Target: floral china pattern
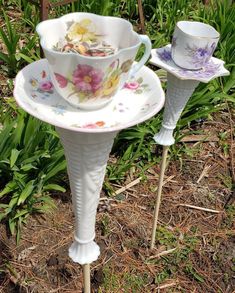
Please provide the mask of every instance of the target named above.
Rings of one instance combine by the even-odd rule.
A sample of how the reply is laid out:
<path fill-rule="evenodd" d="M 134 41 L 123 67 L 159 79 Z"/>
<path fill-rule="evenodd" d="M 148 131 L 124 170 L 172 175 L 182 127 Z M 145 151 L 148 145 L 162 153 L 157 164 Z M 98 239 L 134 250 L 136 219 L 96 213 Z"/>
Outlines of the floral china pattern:
<path fill-rule="evenodd" d="M 161 60 L 166 62 L 170 61 L 174 61 L 172 60 L 171 51 L 172 50 L 167 49 L 162 49 L 164 50 L 157 50 L 157 54 L 160 59 Z"/>
<path fill-rule="evenodd" d="M 54 87 L 48 75 L 44 69 L 40 74 L 40 78 L 33 77 L 29 79 L 29 83 L 31 86 L 31 97 L 33 101 L 37 98 L 44 100 L 55 94 Z M 123 89 L 130 91 L 135 94 L 139 95 L 144 93 L 150 91 L 149 84 L 145 83 L 143 78 L 139 76 L 138 80 L 133 78 L 129 81 L 124 84 Z M 72 127 L 88 129 L 94 129 L 114 127 L 118 125 L 118 122 L 113 123 L 112 125 L 107 125 L 106 121 L 100 120 L 95 122 L 89 122 L 84 124 L 78 125 L 80 124 L 75 124 L 71 125 Z M 53 113 L 57 116 L 63 116 L 68 113 L 68 109 L 69 105 L 64 105 L 60 103 L 55 103 L 50 106 Z M 131 109 L 123 102 L 119 102 L 113 107 L 112 112 L 125 113 Z M 64 87 L 68 85 L 68 80 L 61 76 L 57 76 L 57 80 L 60 84 L 60 85 Z M 156 103 L 152 105 L 148 103 L 145 103 L 140 110 L 141 112 L 145 112 L 151 107 L 156 105 Z M 31 108 L 31 104 L 28 104 L 28 107 Z M 35 107 L 33 111 L 38 111 Z"/>
<path fill-rule="evenodd" d="M 56 51 L 68 53 L 70 52 L 77 53 L 81 55 L 95 57 L 103 57 L 111 55 L 115 53 L 116 49 L 102 39 L 103 35 L 99 34 L 95 25 L 90 19 L 84 19 L 78 22 L 73 21 L 67 23 L 68 28 L 67 33 L 64 38 L 59 40 L 54 47 L 55 52 Z"/>
<path fill-rule="evenodd" d="M 30 114 L 37 118 L 55 126 L 80 132 L 98 133 L 114 131 L 118 131 L 124 128 L 133 126 L 150 118 L 161 110 L 164 104 L 165 96 L 158 77 L 149 69 L 144 66 L 137 75 L 135 79 L 132 79 L 128 82 L 138 82 L 131 85 L 132 89 L 126 88 L 121 88 L 111 103 L 97 110 L 91 111 L 86 111 L 72 106 L 64 99 L 59 95 L 52 85 L 48 69 L 48 63 L 45 58 L 28 65 L 17 74 L 15 81 L 14 96 L 18 105 Z M 150 92 L 145 92 L 144 87 L 142 95 L 135 93 L 135 89 L 146 83 Z"/>
<path fill-rule="evenodd" d="M 86 123 L 82 125 L 74 124 L 71 126 L 78 128 L 91 129 L 106 128 L 107 128 L 105 121 L 97 121 L 93 123 L 93 122 Z"/>
<path fill-rule="evenodd" d="M 90 65 L 82 64 L 78 64 L 71 74 L 71 77 L 66 77 L 58 73 L 54 73 L 57 81 L 60 88 L 67 88 L 71 91 L 67 97 L 68 100 L 72 95 L 76 95 L 80 102 L 85 102 L 90 99 L 103 98 L 110 98 L 117 92 L 122 74 L 128 72 L 134 60 L 129 59 L 124 62 L 120 65 L 119 62 L 119 58 L 110 64 L 106 71 L 103 70 Z"/>
<path fill-rule="evenodd" d="M 165 47 L 153 50 L 152 58 L 150 62 L 164 68 L 168 71 L 174 74 L 180 78 L 200 80 L 204 82 L 207 82 L 214 77 L 219 73 L 221 75 L 228 75 L 229 73 L 224 67 L 222 61 L 215 58 L 213 58 L 202 68 L 198 70 L 194 70 L 184 69 L 176 65 L 173 60 L 171 56 L 171 47 L 172 46 L 169 45 L 165 46 Z M 204 52 L 201 53 L 204 54 Z"/>
<path fill-rule="evenodd" d="M 41 80 L 39 80 L 35 78 L 31 78 L 30 81 L 29 81 L 33 89 L 32 97 L 35 98 L 36 98 L 39 94 L 42 99 L 45 99 L 54 93 L 54 87 L 50 79 L 45 70 L 44 69 L 41 73 Z"/>
<path fill-rule="evenodd" d="M 219 71 L 221 66 L 220 64 L 216 64 L 212 61 L 210 61 L 205 67 L 205 68 L 198 70 L 193 70 L 195 71 L 189 70 L 185 70 L 187 69 L 180 68 L 176 70 L 180 75 L 185 77 L 202 78 L 208 78 L 212 77 Z"/>
<path fill-rule="evenodd" d="M 52 105 L 52 111 L 57 115 L 61 115 L 63 116 L 66 112 L 67 107 L 65 105 L 57 104 L 56 105 Z"/>
<path fill-rule="evenodd" d="M 209 60 L 213 54 L 216 45 L 215 42 L 213 42 L 210 47 L 207 43 L 207 45 L 203 47 L 191 46 L 188 43 L 185 49 L 187 53 L 187 55 L 192 63 L 193 64 L 197 66 L 205 66 L 205 65 Z"/>
<path fill-rule="evenodd" d="M 150 91 L 149 86 L 149 84 L 144 83 L 144 81 L 142 77 L 140 77 L 137 79 L 138 80 L 132 79 L 124 84 L 124 88 L 127 89 L 131 90 L 132 91 L 136 94 L 143 94 L 141 93 Z"/>

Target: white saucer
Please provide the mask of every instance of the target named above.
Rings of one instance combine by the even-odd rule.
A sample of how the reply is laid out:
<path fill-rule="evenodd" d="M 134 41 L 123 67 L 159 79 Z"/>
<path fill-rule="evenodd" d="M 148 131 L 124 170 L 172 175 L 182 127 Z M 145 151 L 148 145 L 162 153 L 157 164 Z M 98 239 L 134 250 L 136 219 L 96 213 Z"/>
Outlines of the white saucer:
<path fill-rule="evenodd" d="M 195 80 L 207 83 L 211 80 L 217 77 L 229 75 L 229 71 L 225 69 L 224 65 L 224 61 L 213 57 L 211 59 L 205 67 L 199 70 L 190 70 L 184 69 L 176 65 L 172 59 L 171 54 L 171 45 L 169 44 L 161 48 L 156 49 L 152 49 L 152 58 L 150 59 L 150 63 L 156 65 L 161 68 L 163 68 L 168 72 L 174 75 L 178 78 L 184 80 Z"/>
<path fill-rule="evenodd" d="M 165 95 L 159 79 L 155 73 L 145 66 L 139 71 L 134 80 L 129 81 L 122 90 L 119 91 L 112 102 L 103 108 L 95 111 L 86 111 L 78 109 L 70 105 L 62 98 L 56 92 L 50 80 L 48 69 L 47 60 L 43 59 L 30 64 L 18 73 L 15 81 L 14 96 L 19 106 L 32 115 L 39 119 L 59 127 L 80 132 L 87 132 L 92 133 L 117 131 L 140 123 L 150 118 L 160 111 L 164 104 L 165 99 Z"/>

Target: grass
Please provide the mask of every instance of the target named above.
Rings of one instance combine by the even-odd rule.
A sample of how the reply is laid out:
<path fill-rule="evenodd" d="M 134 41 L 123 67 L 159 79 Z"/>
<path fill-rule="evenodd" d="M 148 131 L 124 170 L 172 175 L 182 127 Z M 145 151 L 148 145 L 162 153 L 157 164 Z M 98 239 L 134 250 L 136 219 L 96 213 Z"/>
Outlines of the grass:
<path fill-rule="evenodd" d="M 105 266 L 103 271 L 104 273 L 104 280 L 103 289 L 99 289 L 98 291 L 99 293 L 110 292 L 121 292 L 118 290 L 122 290 L 122 292 L 139 292 L 147 285 L 149 280 L 148 275 L 149 274 L 145 273 L 142 275 L 138 274 L 134 268 L 129 272 L 124 272 L 123 276 L 122 277 L 122 284 L 120 284 L 120 276 L 116 275 L 114 271 L 109 266 Z M 125 284 L 123 287 L 123 283 Z"/>
<path fill-rule="evenodd" d="M 12 234 L 17 233 L 17 242 L 19 242 L 20 236 L 20 228 L 25 221 L 29 214 L 38 213 L 43 213 L 53 206 L 53 203 L 47 192 L 49 190 L 66 191 L 63 187 L 59 185 L 55 176 L 65 170 L 66 164 L 63 151 L 59 141 L 58 136 L 51 126 L 43 123 L 25 113 L 23 110 L 19 110 L 15 108 L 15 118 L 10 121 L 6 117 L 0 135 L 0 173 L 1 177 L 0 186 L 1 190 L 0 195 L 0 220 L 7 221 Z"/>
<path fill-rule="evenodd" d="M 1 99 L 0 106 L 0 220 L 8 225 L 12 234 L 16 233 L 18 242 L 20 238 L 20 229 L 30 215 L 37 212 L 41 213 L 54 204 L 50 196 L 51 190 L 64 191 L 67 186 L 58 176 L 66 167 L 62 149 L 57 136 L 53 128 L 30 117 L 18 109 L 12 97 L 13 79 L 16 73 L 27 64 L 39 59 L 39 41 L 34 29 L 39 21 L 39 13 L 36 7 L 24 0 L 0 0 L 0 42 L 3 48 L 0 54 L 0 70 L 6 81 L 7 85 L 0 88 Z M 146 30 L 154 47 L 160 47 L 170 42 L 176 22 L 183 19 L 201 21 L 212 25 L 220 32 L 221 36 L 215 56 L 223 59 L 226 63 L 226 68 L 231 72 L 230 76 L 215 79 L 208 84 L 200 84 L 197 88 L 183 112 L 175 132 L 176 144 L 170 148 L 170 159 L 183 163 L 183 157 L 194 157 L 201 152 L 200 148 L 192 148 L 180 142 L 183 133 L 194 134 L 204 130 L 199 128 L 206 119 L 214 120 L 213 112 L 234 109 L 235 94 L 235 4 L 228 0 L 212 0 L 208 6 L 204 6 L 202 1 L 190 0 L 182 0 L 178 1 L 170 0 L 143 0 Z M 145 176 L 146 170 L 160 162 L 160 153 L 156 153 L 156 146 L 152 137 L 161 128 L 162 113 L 140 125 L 121 131 L 115 140 L 112 155 L 115 159 L 108 164 L 104 187 L 109 196 L 113 191 L 113 183 L 122 183 L 131 172 L 135 176 Z M 181 271 L 190 278 L 202 284 L 205 282 L 205 276 L 201 275 L 193 265 L 193 258 L 197 257 L 195 252 L 202 240 L 198 235 L 197 229 L 184 233 L 178 229 L 170 230 L 164 226 L 158 228 L 157 233 L 158 244 L 168 249 L 177 248 L 173 253 L 153 261 L 154 265 L 164 264 L 164 268 L 155 276 L 154 284 L 159 285 L 170 279 L 177 276 L 177 271 Z M 75 3 L 51 10 L 51 17 L 56 17 L 73 11 L 90 12 L 102 15 L 111 15 L 126 18 L 132 22 L 135 29 L 139 31 L 139 20 L 137 0 L 108 1 L 82 0 Z M 149 280 L 145 274 L 136 273 L 135 268 L 121 274 L 125 282 L 125 293 L 132 289 L 135 293 L 148 284 Z M 103 288 L 100 292 L 113 292 L 120 290 L 120 274 L 116 275 L 111 266 L 106 265 L 104 271 L 105 279 Z M 227 158 L 231 147 L 229 140 L 230 134 L 222 129 L 219 136 L 219 144 L 223 151 L 223 155 Z M 111 235 L 111 218 L 105 215 L 100 222 L 102 236 L 108 237 Z M 226 229 L 233 229 L 234 206 L 228 206 L 225 211 L 226 215 L 223 224 Z M 229 173 L 218 178 L 227 189 L 232 190 L 234 183 Z M 155 69 L 156 73 L 163 79 L 162 86 L 166 88 L 165 78 L 167 74 L 162 70 Z M 125 241 L 130 248 L 137 242 L 129 239 Z M 224 280 L 228 279 L 225 273 Z M 140 50 L 138 57 L 142 54 Z"/>
<path fill-rule="evenodd" d="M 147 33 L 150 37 L 155 48 L 170 42 L 175 24 L 178 20 L 187 19 L 202 21 L 213 25 L 222 35 L 215 55 L 224 59 L 231 73 L 229 77 L 215 79 L 208 84 L 200 84 L 185 108 L 177 126 L 175 134 L 176 142 L 180 141 L 182 129 L 195 125 L 199 119 L 211 117 L 211 113 L 224 109 L 227 105 L 225 101 L 230 104 L 234 102 L 235 72 L 235 41 L 234 28 L 235 7 L 229 0 L 221 1 L 211 1 L 210 5 L 206 6 L 199 2 L 182 0 L 176 2 L 172 0 L 160 1 L 144 0 L 143 5 L 145 16 Z M 19 1 L 11 0 L 1 0 L 2 7 L 1 14 L 4 20 L 4 24 L 0 29 L 0 35 L 5 49 L 0 55 L 2 70 L 6 72 L 9 77 L 13 77 L 25 64 L 30 63 L 39 58 L 38 38 L 35 34 L 35 27 L 39 19 L 39 14 L 36 8 L 24 0 Z M 122 131 L 115 140 L 112 152 L 117 159 L 114 164 L 110 163 L 107 168 L 107 174 L 105 184 L 106 191 L 110 194 L 112 193 L 112 182 L 121 182 L 132 168 L 135 172 L 136 176 L 143 175 L 145 170 L 156 163 L 158 159 L 155 153 L 155 145 L 152 137 L 160 128 L 162 118 L 161 114 L 146 122 Z M 136 1 L 111 1 L 103 0 L 99 2 L 83 0 L 73 4 L 54 9 L 51 13 L 52 18 L 73 11 L 86 11 L 104 15 L 111 15 L 124 17 L 132 21 L 134 25 L 138 24 L 139 16 Z M 179 158 L 180 153 L 187 153 L 191 151 L 183 146 L 172 146 L 170 153 L 174 158 Z M 14 9 L 23 16 L 20 18 L 7 15 Z M 2 123 L 4 119 L 5 104 L 1 105 Z M 229 146 L 224 142 L 224 152 L 228 154 Z M 22 26 L 21 34 L 17 33 Z M 22 39 L 26 44 L 21 46 Z M 14 145 L 9 148 L 14 149 Z"/>
<path fill-rule="evenodd" d="M 155 284 L 155 288 L 171 282 L 171 280 L 176 280 L 180 272 L 193 282 L 198 282 L 202 284 L 204 283 L 204 275 L 201 275 L 197 268 L 194 265 L 194 258 L 197 258 L 197 252 L 203 243 L 199 236 L 199 228 L 192 226 L 189 232 L 183 233 L 181 229 L 176 228 L 174 229 L 170 229 L 166 227 L 158 227 L 156 237 L 156 245 L 160 250 L 160 248 L 165 251 L 175 248 L 175 250 L 166 255 L 150 260 L 147 258 L 143 260 L 146 265 L 153 268 L 158 267 L 157 272 L 154 278 L 152 279 L 147 271 L 143 271 L 143 273 L 138 272 L 135 268 L 129 267 L 127 273 L 124 268 L 117 272 L 114 271 L 112 265 L 105 265 L 103 269 L 104 278 L 102 286 L 98 292 L 120 292 L 120 290 L 125 290 L 122 292 L 145 292 L 152 292 L 149 288 L 150 284 Z M 131 244 L 130 249 L 139 246 L 141 245 Z M 173 290 L 168 292 L 177 292 Z M 125 240 L 124 245 L 127 247 Z"/>

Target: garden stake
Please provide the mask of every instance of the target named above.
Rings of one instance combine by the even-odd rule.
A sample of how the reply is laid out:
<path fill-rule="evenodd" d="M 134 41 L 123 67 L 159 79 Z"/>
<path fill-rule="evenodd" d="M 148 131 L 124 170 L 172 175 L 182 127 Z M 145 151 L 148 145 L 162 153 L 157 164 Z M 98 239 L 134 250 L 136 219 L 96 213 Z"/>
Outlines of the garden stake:
<path fill-rule="evenodd" d="M 89 293 L 91 292 L 90 287 L 90 266 L 89 264 L 85 264 L 84 266 L 83 264 L 83 270 L 84 286 L 84 293 Z"/>
<path fill-rule="evenodd" d="M 101 250 L 94 240 L 95 236 L 95 227 L 97 207 L 104 178 L 107 163 L 114 139 L 119 130 L 135 125 L 144 121 L 155 115 L 164 105 L 165 96 L 159 79 L 154 72 L 146 67 L 143 67 L 132 82 L 126 83 L 126 87 L 117 93 L 113 102 L 103 108 L 96 111 L 86 111 L 80 110 L 71 106 L 57 94 L 49 78 L 48 65 L 47 60 L 43 59 L 32 63 L 19 72 L 16 78 L 15 83 L 14 95 L 19 106 L 27 112 L 41 120 L 56 126 L 56 130 L 63 146 L 67 163 L 67 168 L 72 196 L 73 210 L 75 217 L 75 227 L 74 240 L 69 249 L 69 256 L 75 262 L 83 266 L 84 281 L 85 293 L 90 292 L 90 264 L 98 259 Z M 148 88 L 147 92 L 143 88 L 141 93 L 136 93 L 131 87 L 134 83 L 140 90 L 141 88 L 137 81 L 141 79 Z M 45 90 L 40 85 L 46 86 Z"/>
<path fill-rule="evenodd" d="M 157 191 L 155 207 L 154 214 L 154 219 L 152 231 L 151 244 L 150 248 L 153 249 L 154 247 L 156 232 L 158 218 L 159 210 L 160 206 L 162 189 L 164 177 L 164 175 L 166 167 L 166 161 L 169 147 L 167 146 L 163 146 L 163 151 L 161 164 L 160 171 L 159 182 Z"/>
<path fill-rule="evenodd" d="M 171 74 L 169 72 L 167 75 L 167 90 L 165 108 L 164 110 L 162 127 L 159 133 L 154 136 L 154 140 L 159 144 L 163 145 L 163 153 L 158 186 L 154 215 L 152 231 L 151 243 L 150 248 L 152 249 L 154 248 L 158 218 L 160 205 L 161 201 L 162 185 L 165 172 L 166 165 L 166 161 L 168 150 L 170 145 L 174 144 L 173 132 L 176 126 L 178 120 L 188 100 L 192 94 L 199 82 L 195 81 L 183 81 Z"/>
<path fill-rule="evenodd" d="M 165 165 L 168 148 L 176 142 L 173 136 L 173 132 L 183 110 L 198 84 L 201 82 L 207 83 L 211 80 L 219 76 L 229 75 L 229 72 L 224 67 L 224 63 L 222 60 L 212 57 L 211 60 L 205 68 L 196 71 L 190 70 L 185 70 L 177 66 L 173 61 L 171 57 L 171 45 L 168 45 L 162 48 L 152 50 L 152 58 L 149 62 L 167 71 L 167 89 L 165 107 L 164 109 L 162 126 L 159 133 L 155 134 L 154 139 L 157 143 L 163 146 L 163 154 L 158 189 L 156 197 L 156 204 L 155 208 L 150 249 L 154 247 L 158 217 L 161 199 L 162 183 L 165 171 Z"/>

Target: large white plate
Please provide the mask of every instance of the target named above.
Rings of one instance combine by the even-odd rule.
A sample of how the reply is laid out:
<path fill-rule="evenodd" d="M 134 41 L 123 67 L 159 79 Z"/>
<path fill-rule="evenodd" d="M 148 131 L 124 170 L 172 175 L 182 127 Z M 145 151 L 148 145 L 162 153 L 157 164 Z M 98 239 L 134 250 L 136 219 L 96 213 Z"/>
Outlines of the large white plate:
<path fill-rule="evenodd" d="M 92 133 L 117 131 L 140 123 L 150 118 L 160 111 L 164 104 L 165 99 L 165 95 L 158 77 L 152 70 L 144 66 L 138 73 L 134 79 L 127 82 L 123 89 L 118 92 L 112 102 L 103 108 L 95 111 L 86 111 L 75 108 L 69 104 L 57 94 L 51 82 L 48 70 L 48 65 L 46 59 L 42 59 L 27 66 L 17 74 L 15 82 L 14 95 L 18 105 L 30 114 L 46 122 L 59 127 L 80 132 L 87 132 Z"/>

